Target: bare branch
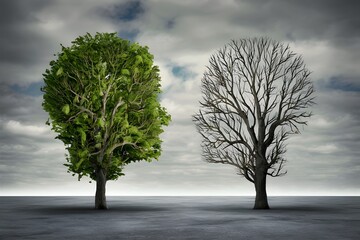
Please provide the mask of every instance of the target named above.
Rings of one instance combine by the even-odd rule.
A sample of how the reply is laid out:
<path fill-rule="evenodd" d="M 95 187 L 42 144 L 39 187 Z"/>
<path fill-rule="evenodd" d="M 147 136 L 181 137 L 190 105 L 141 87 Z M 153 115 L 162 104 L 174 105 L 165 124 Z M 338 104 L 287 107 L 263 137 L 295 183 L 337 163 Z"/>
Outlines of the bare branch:
<path fill-rule="evenodd" d="M 202 138 L 203 158 L 210 163 L 218 163 L 229 164 L 237 167 L 239 175 L 243 176 L 249 181 L 254 182 L 256 177 L 256 168 L 265 167 L 269 176 L 280 176 L 286 173 L 283 169 L 285 161 L 284 155 L 286 151 L 284 143 L 290 134 L 299 132 L 298 126 L 304 124 L 312 113 L 305 110 L 314 103 L 313 95 L 314 91 L 313 85 L 309 79 L 310 73 L 306 68 L 301 57 L 291 52 L 289 46 L 283 45 L 266 38 L 258 39 L 244 39 L 237 41 L 233 41 L 210 57 L 209 65 L 202 78 L 202 89 L 203 99 L 200 103 L 202 109 L 192 117 Z"/>

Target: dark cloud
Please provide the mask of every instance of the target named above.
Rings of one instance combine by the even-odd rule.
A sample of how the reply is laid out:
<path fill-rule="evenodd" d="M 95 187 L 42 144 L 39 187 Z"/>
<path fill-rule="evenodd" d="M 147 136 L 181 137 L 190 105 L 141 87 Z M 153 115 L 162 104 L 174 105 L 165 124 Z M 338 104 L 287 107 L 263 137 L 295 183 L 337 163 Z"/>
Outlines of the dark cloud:
<path fill-rule="evenodd" d="M 27 86 L 20 86 L 16 84 L 10 85 L 10 88 L 13 92 L 25 95 L 37 97 L 35 96 L 42 96 L 41 87 L 45 86 L 44 85 L 43 81 L 39 82 L 32 83 Z"/>
<path fill-rule="evenodd" d="M 1 28 L 0 49 L 0 61 L 2 64 L 26 67 L 32 66 L 43 60 L 43 50 L 49 44 L 46 40 L 34 27 L 39 21 L 36 16 L 36 13 L 52 2 L 50 1 L 43 1 L 39 0 L 29 1 L 21 1 L 15 0 L 13 1 L 6 1 L 2 3 L 0 10 L 0 24 Z M 4 68 L 1 73 L 6 71 Z"/>
<path fill-rule="evenodd" d="M 358 9 L 360 9 L 360 2 L 355 0 L 344 1 L 336 0 L 325 0 L 313 1 L 309 0 L 303 1 L 289 0 L 291 1 L 274 0 L 265 2 L 260 0 L 250 1 L 237 1 L 241 8 L 244 4 L 247 10 L 232 19 L 239 24 L 244 24 L 263 29 L 267 35 L 274 31 L 277 36 L 279 33 L 290 40 L 299 40 L 322 39 L 329 40 L 337 44 L 347 44 L 350 42 L 354 43 L 360 38 L 360 19 L 358 16 Z"/>
<path fill-rule="evenodd" d="M 175 77 L 176 77 L 185 81 L 186 80 L 193 78 L 197 76 L 197 74 L 191 71 L 186 67 L 184 66 L 180 66 L 174 65 L 171 70 Z"/>
<path fill-rule="evenodd" d="M 137 0 L 133 1 L 126 0 L 128 1 L 123 1 L 119 3 L 114 4 L 103 9 L 98 11 L 103 15 L 116 21 L 122 21 L 127 22 L 135 20 L 138 16 L 144 12 L 144 9 L 141 1 Z"/>
<path fill-rule="evenodd" d="M 43 8 L 47 5 L 53 1 L 41 0 L 33 0 L 24 2 L 20 0 L 13 0 L 11 1 L 2 2 L 2 6 L 0 10 L 1 15 L 0 16 L 0 26 L 4 27 L 8 26 L 8 28 L 12 31 L 16 30 L 13 28 L 22 27 L 19 23 L 25 24 L 29 22 L 34 22 L 38 21 L 34 13 Z"/>
<path fill-rule="evenodd" d="M 322 89 L 324 88 L 330 90 L 339 90 L 347 92 L 360 92 L 360 83 L 359 78 L 353 78 L 338 76 L 334 76 L 326 80 L 322 80 L 318 82 L 318 87 Z"/>
<path fill-rule="evenodd" d="M 21 94 L 17 92 L 12 91 L 8 85 L 0 84 L 0 104 L 1 120 L 14 120 L 22 122 L 27 124 L 36 122 L 34 123 L 40 124 L 45 123 L 47 117 L 46 113 L 42 109 L 42 96 L 36 96 L 36 97 L 26 94 Z"/>
<path fill-rule="evenodd" d="M 171 30 L 175 26 L 176 22 L 175 18 L 169 20 L 167 20 L 165 25 L 167 29 Z"/>

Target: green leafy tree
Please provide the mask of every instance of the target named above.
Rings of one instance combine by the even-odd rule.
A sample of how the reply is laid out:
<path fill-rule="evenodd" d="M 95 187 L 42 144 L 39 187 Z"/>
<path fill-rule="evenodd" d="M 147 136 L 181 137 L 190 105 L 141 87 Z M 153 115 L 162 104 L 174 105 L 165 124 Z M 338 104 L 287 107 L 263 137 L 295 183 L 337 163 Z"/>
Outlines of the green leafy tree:
<path fill-rule="evenodd" d="M 163 131 L 162 127 L 170 122 L 170 116 L 160 104 L 158 98 L 160 91 L 160 79 L 158 67 L 153 65 L 153 56 L 148 52 L 148 48 L 117 37 L 116 33 L 98 33 L 94 36 L 88 34 L 76 38 L 70 47 L 62 47 L 61 52 L 56 55 L 57 59 L 50 62 L 50 68 L 43 74 L 45 84 L 43 88 L 43 109 L 49 113 L 50 119 L 47 123 L 58 133 L 57 138 L 64 142 L 68 152 L 66 156 L 68 171 L 78 175 L 79 180 L 85 175 L 96 181 L 95 208 L 100 209 L 107 209 L 105 190 L 107 180 L 114 180 L 123 175 L 123 167 L 132 162 L 143 160 L 150 161 L 159 157 L 161 153 L 161 140 L 159 136 Z"/>

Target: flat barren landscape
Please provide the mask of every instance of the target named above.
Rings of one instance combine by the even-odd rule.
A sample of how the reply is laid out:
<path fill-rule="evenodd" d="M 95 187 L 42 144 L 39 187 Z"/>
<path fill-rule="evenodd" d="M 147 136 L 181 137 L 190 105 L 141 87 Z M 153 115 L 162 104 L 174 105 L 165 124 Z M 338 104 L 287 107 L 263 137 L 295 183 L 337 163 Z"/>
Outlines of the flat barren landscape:
<path fill-rule="evenodd" d="M 253 204 L 253 197 L 108 197 L 109 210 L 93 210 L 93 197 L 0 197 L 0 239 L 242 239 L 246 240 L 257 239 L 315 239 L 359 239 L 360 233 L 360 197 L 269 197 L 271 210 L 252 210 Z"/>

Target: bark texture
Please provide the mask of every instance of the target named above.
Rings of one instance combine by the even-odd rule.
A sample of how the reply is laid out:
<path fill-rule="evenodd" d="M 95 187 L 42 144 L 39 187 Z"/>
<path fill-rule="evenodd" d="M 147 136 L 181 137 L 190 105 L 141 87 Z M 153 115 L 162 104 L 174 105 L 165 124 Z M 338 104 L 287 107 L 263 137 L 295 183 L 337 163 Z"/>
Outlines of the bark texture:
<path fill-rule="evenodd" d="M 95 204 L 95 208 L 98 209 L 108 209 L 106 201 L 106 174 L 104 169 L 100 168 L 96 170 L 96 185 Z"/>
<path fill-rule="evenodd" d="M 266 183 L 266 177 L 267 175 L 266 170 L 258 170 L 255 176 L 255 180 L 254 184 L 255 184 L 256 195 L 255 200 L 254 209 L 269 209 L 268 198 L 267 200 Z"/>

